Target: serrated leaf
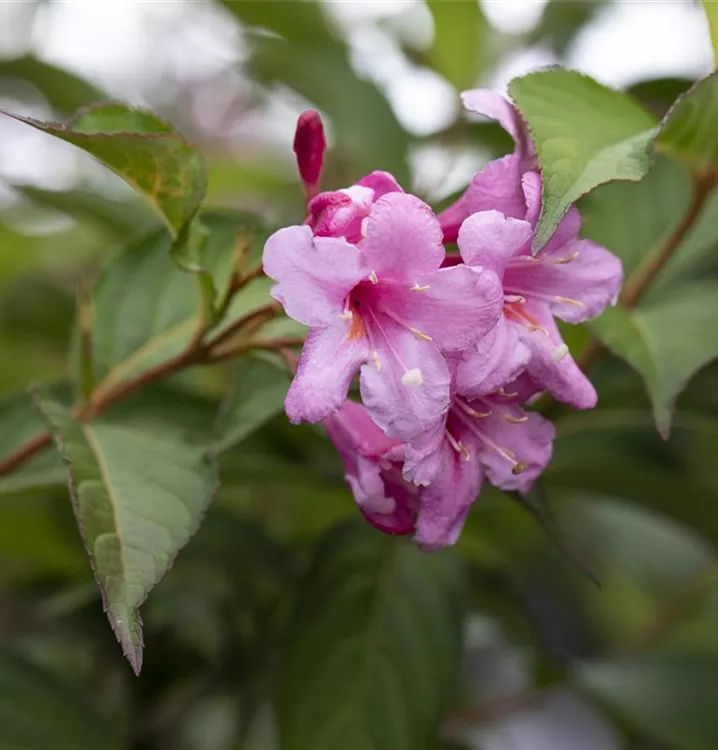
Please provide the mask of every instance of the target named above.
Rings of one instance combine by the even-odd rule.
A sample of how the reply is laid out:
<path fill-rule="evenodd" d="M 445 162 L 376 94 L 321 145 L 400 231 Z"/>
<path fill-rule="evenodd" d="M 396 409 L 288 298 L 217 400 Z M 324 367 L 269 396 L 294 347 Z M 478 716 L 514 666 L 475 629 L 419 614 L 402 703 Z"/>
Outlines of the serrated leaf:
<path fill-rule="evenodd" d="M 718 658 L 707 654 L 659 654 L 585 663 L 578 668 L 576 673 L 579 683 L 598 697 L 612 706 L 614 710 L 650 736 L 676 750 L 713 750 L 718 744 L 718 723 L 715 719 L 715 696 L 718 689 Z"/>
<path fill-rule="evenodd" d="M 5 646 L 0 649 L 0 750 L 97 750 L 100 746 L 106 750 L 119 750 L 123 746 L 114 728 L 109 722 L 96 714 L 92 707 L 66 683 L 58 679 L 56 675 L 37 666 L 24 657 Z"/>
<path fill-rule="evenodd" d="M 219 448 L 224 451 L 234 446 L 283 410 L 285 397 L 290 383 L 290 376 L 284 371 L 261 359 L 250 357 L 245 357 L 239 361 L 232 371 L 232 385 L 229 397 L 223 410 L 221 434 Z"/>
<path fill-rule="evenodd" d="M 656 140 L 657 150 L 685 163 L 698 175 L 710 174 L 718 168 L 718 144 L 715 134 L 718 129 L 718 72 L 714 72 L 698 82 L 677 100 L 662 122 Z"/>
<path fill-rule="evenodd" d="M 584 74 L 556 68 L 537 72 L 513 80 L 509 87 L 511 96 L 529 127 L 535 144 L 543 181 L 543 198 L 542 209 L 534 240 L 534 250 L 538 251 L 549 239 L 571 204 L 597 186 L 615 180 L 638 181 L 646 174 L 652 163 L 651 151 L 656 122 L 652 115 L 624 93 L 606 87 Z"/>
<path fill-rule="evenodd" d="M 131 244 L 107 265 L 94 290 L 93 356 L 96 376 L 104 386 L 114 385 L 178 354 L 187 346 L 206 312 L 203 306 L 207 300 L 200 297 L 195 278 L 178 270 L 170 258 L 172 239 L 166 231 L 158 230 Z M 257 227 L 255 218 L 243 213 L 213 212 L 200 216 L 210 231 L 206 245 L 205 262 L 219 290 L 226 288 L 234 269 L 235 248 L 238 237 L 249 238 Z M 257 279 L 236 295 L 218 331 L 246 312 L 269 301 L 269 279 Z M 254 237 L 254 245 L 261 244 L 263 237 L 260 229 Z"/>
<path fill-rule="evenodd" d="M 119 103 L 104 103 L 80 110 L 66 122 L 45 122 L 8 113 L 12 118 L 81 148 L 118 174 L 143 195 L 156 210 L 167 225 L 176 240 L 183 232 L 198 210 L 205 196 L 207 179 L 204 162 L 201 156 L 178 131 L 149 111 L 134 109 Z"/>
<path fill-rule="evenodd" d="M 602 316 L 590 323 L 592 329 L 609 350 L 624 360 L 640 374 L 644 380 L 653 406 L 654 417 L 659 431 L 665 438 L 669 435 L 675 400 L 694 373 L 718 356 L 718 328 L 714 325 L 718 312 L 718 288 L 714 283 L 706 282 L 689 286 L 668 299 L 630 311 L 620 308 L 608 308 Z"/>
<path fill-rule="evenodd" d="M 322 540 L 299 600 L 282 663 L 278 712 L 282 750 L 326 750 L 337 747 L 366 750 L 427 750 L 436 745 L 439 721 L 454 688 L 461 644 L 461 570 L 452 552 L 426 556 L 409 543 L 384 536 L 366 526 L 350 524 L 335 528 Z"/>
<path fill-rule="evenodd" d="M 470 88 L 476 78 L 488 28 L 480 7 L 478 1 L 470 0 L 463 2 L 445 2 L 445 0 L 428 0 L 427 4 L 434 20 L 434 41 L 430 56 L 431 61 L 436 70 L 446 78 L 458 89 Z"/>
<path fill-rule="evenodd" d="M 153 587 L 167 572 L 174 558 L 196 530 L 215 490 L 216 470 L 208 446 L 183 438 L 171 423 L 145 421 L 138 424 L 118 416 L 103 416 L 90 423 L 81 423 L 73 419 L 69 409 L 37 390 L 34 399 L 68 468 L 70 490 L 73 507 L 110 623 L 133 670 L 139 674 L 142 662 L 142 625 L 139 608 Z"/>

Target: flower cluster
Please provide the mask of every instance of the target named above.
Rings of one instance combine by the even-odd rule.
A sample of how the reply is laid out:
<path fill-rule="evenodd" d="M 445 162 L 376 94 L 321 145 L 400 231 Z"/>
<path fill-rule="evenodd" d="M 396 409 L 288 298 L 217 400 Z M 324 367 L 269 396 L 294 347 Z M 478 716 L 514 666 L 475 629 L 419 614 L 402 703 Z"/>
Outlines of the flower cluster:
<path fill-rule="evenodd" d="M 541 179 L 531 138 L 512 103 L 492 91 L 474 90 L 461 95 L 466 109 L 495 119 L 514 137 L 515 152 L 492 162 L 475 175 L 461 199 L 437 216 L 425 202 L 405 192 L 389 173 L 376 171 L 346 189 L 316 193 L 325 143 L 319 115 L 306 111 L 298 122 L 295 150 L 308 201 L 305 224 L 277 230 L 266 243 L 263 259 L 265 273 L 277 282 L 272 292 L 289 316 L 309 327 L 306 342 L 284 406 L 291 422 L 322 422 L 344 461 L 347 478 L 361 512 L 375 527 L 392 534 L 413 534 L 419 546 L 430 551 L 454 543 L 485 478 L 500 489 L 526 492 L 550 460 L 555 429 L 548 420 L 523 406 L 540 391 L 583 410 L 595 406 L 597 394 L 564 345 L 554 317 L 573 324 L 592 318 L 615 301 L 623 278 L 619 259 L 592 241 L 579 239 L 580 215 L 572 206 L 546 246 L 534 257 L 530 250 L 541 207 Z M 346 398 L 358 371 L 362 405 Z M 459 253 L 447 253 L 445 244 L 457 244 Z"/>

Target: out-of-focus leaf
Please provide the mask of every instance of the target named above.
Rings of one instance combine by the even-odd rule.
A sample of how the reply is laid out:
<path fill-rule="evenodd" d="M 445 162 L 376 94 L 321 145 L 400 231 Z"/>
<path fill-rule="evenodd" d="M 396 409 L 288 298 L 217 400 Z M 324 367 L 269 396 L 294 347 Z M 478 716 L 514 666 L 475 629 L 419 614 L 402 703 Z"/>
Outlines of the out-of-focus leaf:
<path fill-rule="evenodd" d="M 110 750 L 119 750 L 123 745 L 114 727 L 106 720 L 97 715 L 84 699 L 51 672 L 45 671 L 18 654 L 3 647 L 0 651 L 0 750 L 96 750 L 100 747 Z"/>
<path fill-rule="evenodd" d="M 639 101 L 657 116 L 662 118 L 680 95 L 686 92 L 692 86 L 692 79 L 668 77 L 647 80 L 636 83 L 627 88 L 626 92 Z"/>
<path fill-rule="evenodd" d="M 698 82 L 688 91 L 677 100 L 664 119 L 656 139 L 656 149 L 685 163 L 698 175 L 711 173 L 718 168 L 718 144 L 714 136 L 718 126 L 718 72 L 714 72 Z"/>
<path fill-rule="evenodd" d="M 583 219 L 582 235 L 603 245 L 621 258 L 624 272 L 624 284 L 629 283 L 632 276 L 640 266 L 651 261 L 665 239 L 678 223 L 686 211 L 690 198 L 692 187 L 687 169 L 678 162 L 659 156 L 647 176 L 638 183 L 618 182 L 602 186 L 583 198 L 579 203 Z M 657 299 L 677 277 L 698 272 L 709 262 L 713 251 L 718 245 L 718 192 L 709 197 L 701 215 L 647 294 L 646 300 Z"/>
<path fill-rule="evenodd" d="M 107 265 L 94 290 L 93 352 L 97 378 L 106 386 L 113 385 L 178 354 L 186 347 L 200 324 L 202 305 L 194 277 L 176 270 L 169 255 L 172 240 L 167 232 L 159 230 L 130 245 Z M 261 229 L 253 218 L 241 213 L 224 212 L 201 215 L 210 232 L 206 247 L 206 262 L 219 289 L 225 289 L 234 269 L 236 243 L 254 237 L 254 245 L 262 243 Z M 236 295 L 219 330 L 255 307 L 268 302 L 269 279 L 258 279 Z"/>
<path fill-rule="evenodd" d="M 676 750 L 711 750 L 718 745 L 718 724 L 715 719 L 715 696 L 718 689 L 718 658 L 705 654 L 659 654 L 585 663 L 578 668 L 576 674 L 578 682 L 647 734 Z"/>
<path fill-rule="evenodd" d="M 196 213 L 204 197 L 206 189 L 206 173 L 202 157 L 174 128 L 149 111 L 133 109 L 120 103 L 107 103 L 93 106 L 79 111 L 66 122 L 44 122 L 12 114 L 10 116 L 35 128 L 79 147 L 116 172 L 141 193 L 157 211 L 176 237 Z"/>
<path fill-rule="evenodd" d="M 183 440 L 171 423 L 144 423 L 141 428 L 111 415 L 99 418 L 91 423 L 79 423 L 73 419 L 69 410 L 50 398 L 36 391 L 35 400 L 53 436 L 57 448 L 68 466 L 73 506 L 111 625 L 133 670 L 139 674 L 142 662 L 142 625 L 138 610 L 152 588 L 166 573 L 176 555 L 196 530 L 215 490 L 216 472 L 208 445 Z"/>
<path fill-rule="evenodd" d="M 718 6 L 716 3 L 709 0 L 702 0 L 702 5 L 704 9 L 708 22 L 711 40 L 714 52 L 714 59 L 717 67 L 718 65 Z"/>
<path fill-rule="evenodd" d="M 656 124 L 654 118 L 627 94 L 613 90 L 580 73 L 559 69 L 551 69 L 530 74 L 512 81 L 509 88 L 511 95 L 523 117 L 528 122 L 536 148 L 543 179 L 543 201 L 541 215 L 534 240 L 535 251 L 543 247 L 572 203 L 598 185 L 615 180 L 640 180 L 650 168 L 652 142 Z"/>
<path fill-rule="evenodd" d="M 463 2 L 446 2 L 442 0 L 428 0 L 427 4 L 433 17 L 434 25 L 434 41 L 430 58 L 435 69 L 460 90 L 471 86 L 477 76 L 479 64 L 486 40 L 487 25 L 480 7 L 478 1 L 470 0 Z"/>
<path fill-rule="evenodd" d="M 340 746 L 376 750 L 403 748 L 418 750 L 431 747 L 436 742 L 439 720 L 453 690 L 460 647 L 462 579 L 456 558 L 448 551 L 439 555 L 423 555 L 413 545 L 382 536 L 369 527 L 350 524 L 336 528 L 322 541 L 300 598 L 282 664 L 278 710 L 282 750 L 310 750 Z"/>
<path fill-rule="evenodd" d="M 42 576 L 74 576 L 86 572 L 85 561 L 80 542 L 69 533 L 72 529 L 63 514 L 67 513 L 72 524 L 72 515 L 65 498 L 66 474 L 57 461 L 57 487 L 52 490 L 46 487 L 37 492 L 26 491 L 3 495 L 0 499 L 0 579 L 15 581 Z"/>
<path fill-rule="evenodd" d="M 567 2 L 563 0 L 549 0 L 544 8 L 541 20 L 537 27 L 529 36 L 530 41 L 535 44 L 548 42 L 559 55 L 565 54 L 573 38 L 582 27 L 589 23 L 598 11 L 607 4 L 607 0 L 598 0 Z"/>
<path fill-rule="evenodd" d="M 45 430 L 45 424 L 33 406 L 30 395 L 25 391 L 5 397 L 0 403 L 0 459 L 7 457 L 27 441 Z M 18 470 L 0 479 L 0 496 L 24 490 L 62 485 L 66 483 L 66 475 L 57 456 L 51 452 L 44 452 L 30 460 Z M 53 397 L 69 404 L 71 397 L 71 390 L 64 384 L 52 388 Z"/>
<path fill-rule="evenodd" d="M 48 190 L 29 185 L 13 185 L 12 188 L 39 205 L 50 207 L 78 220 L 90 220 L 116 237 L 124 237 L 150 225 L 154 219 L 152 212 L 142 203 L 138 201 L 123 200 L 102 195 L 89 189 L 61 190 Z"/>
<path fill-rule="evenodd" d="M 260 427 L 283 409 L 284 401 L 290 382 L 290 378 L 287 373 L 263 360 L 247 356 L 238 362 L 231 375 L 233 382 L 228 400 L 223 410 L 220 449 L 225 450 L 234 446 Z"/>
<path fill-rule="evenodd" d="M 96 87 L 81 78 L 61 68 L 42 61 L 30 55 L 13 59 L 0 60 L 0 78 L 5 77 L 14 78 L 29 82 L 37 88 L 53 108 L 62 114 L 69 114 L 81 107 L 89 105 L 105 97 Z"/>
<path fill-rule="evenodd" d="M 337 148 L 352 166 L 352 175 L 358 178 L 362 173 L 379 168 L 392 172 L 400 183 L 406 184 L 409 176 L 406 157 L 410 140 L 397 121 L 389 104 L 373 83 L 357 76 L 350 65 L 347 47 L 329 27 L 319 2 L 308 0 L 303 2 L 283 3 L 280 13 L 272 3 L 250 2 L 224 2 L 225 7 L 247 26 L 267 29 L 282 37 L 256 36 L 253 40 L 254 52 L 250 67 L 260 81 L 270 84 L 284 84 L 314 103 L 331 117 L 337 140 Z"/>
<path fill-rule="evenodd" d="M 609 349 L 639 372 L 645 381 L 653 406 L 654 415 L 659 432 L 665 437 L 669 435 L 675 399 L 695 372 L 718 356 L 718 330 L 714 325 L 718 312 L 718 288 L 713 282 L 689 285 L 679 293 L 657 303 L 630 311 L 620 308 L 611 308 L 589 325 Z"/>

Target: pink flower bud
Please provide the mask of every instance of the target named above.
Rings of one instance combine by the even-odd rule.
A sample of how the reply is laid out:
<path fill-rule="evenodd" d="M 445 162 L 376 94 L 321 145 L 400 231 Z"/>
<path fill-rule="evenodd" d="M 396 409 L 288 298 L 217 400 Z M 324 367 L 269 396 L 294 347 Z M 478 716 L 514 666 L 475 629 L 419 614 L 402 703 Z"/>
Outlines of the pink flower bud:
<path fill-rule="evenodd" d="M 315 110 L 305 110 L 298 118 L 293 147 L 297 160 L 300 176 L 304 184 L 307 201 L 316 195 L 322 169 L 323 157 L 326 146 L 323 124 L 320 116 Z"/>

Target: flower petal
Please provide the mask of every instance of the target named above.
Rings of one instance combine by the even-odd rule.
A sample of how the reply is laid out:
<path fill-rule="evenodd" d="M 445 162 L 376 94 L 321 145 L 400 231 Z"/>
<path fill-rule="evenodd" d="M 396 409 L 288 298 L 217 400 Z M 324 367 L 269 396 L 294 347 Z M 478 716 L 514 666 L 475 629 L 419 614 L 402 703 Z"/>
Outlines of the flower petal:
<path fill-rule="evenodd" d="M 481 419 L 481 430 L 492 443 L 484 442 L 479 449 L 479 457 L 492 484 L 500 489 L 527 492 L 535 480 L 543 471 L 551 458 L 555 429 L 554 424 L 535 413 L 525 413 L 518 405 L 508 404 L 495 404 L 491 416 Z M 510 453 L 521 464 L 518 468 L 493 446 Z M 522 422 L 516 421 L 525 418 Z"/>
<path fill-rule="evenodd" d="M 324 426 L 333 443 L 345 461 L 352 460 L 358 455 L 378 458 L 383 456 L 401 444 L 387 437 L 371 418 L 363 405 L 347 399 L 339 409 L 324 421 Z"/>
<path fill-rule="evenodd" d="M 433 342 L 420 339 L 384 315 L 375 315 L 371 323 L 365 322 L 377 356 L 374 362 L 368 362 L 361 369 L 360 387 L 362 399 L 372 418 L 391 438 L 405 441 L 410 440 L 431 429 L 441 420 L 449 405 L 450 375 L 447 363 Z"/>
<path fill-rule="evenodd" d="M 351 196 L 343 191 L 326 191 L 319 194 L 308 203 L 308 216 L 306 223 L 312 228 L 315 235 L 326 237 L 341 237 L 356 218 L 358 210 Z"/>
<path fill-rule="evenodd" d="M 476 212 L 494 210 L 498 211 L 506 216 L 523 219 L 526 213 L 526 204 L 521 182 L 521 167 L 518 155 L 512 154 L 490 162 L 474 176 L 465 192 L 460 199 L 443 211 L 438 217 L 447 243 L 456 241 L 461 224 L 467 217 Z"/>
<path fill-rule="evenodd" d="M 296 373 L 285 400 L 285 410 L 290 421 L 294 423 L 306 422 L 313 423 L 321 421 L 339 409 L 345 401 L 352 378 L 369 354 L 368 344 L 365 339 L 348 338 L 350 327 L 347 321 L 337 320 L 330 327 L 309 330 Z"/>
<path fill-rule="evenodd" d="M 351 488 L 357 505 L 368 522 L 382 532 L 395 535 L 405 535 L 414 532 L 418 490 L 404 482 L 400 476 L 398 468 L 383 471 L 377 462 L 360 457 L 357 461 L 357 470 L 355 475 L 347 473 L 345 477 Z"/>
<path fill-rule="evenodd" d="M 398 192 L 403 193 L 404 191 L 393 176 L 389 172 L 376 170 L 362 178 L 355 184 L 372 189 L 374 194 L 374 202 L 386 194 L 392 192 Z"/>
<path fill-rule="evenodd" d="M 416 524 L 415 541 L 425 552 L 435 551 L 455 543 L 458 538 L 469 510 L 480 491 L 483 480 L 483 472 L 475 454 L 468 462 L 461 454 L 455 453 L 445 441 L 442 453 L 442 470 L 431 484 L 422 490 L 419 509 Z"/>
<path fill-rule="evenodd" d="M 527 222 L 513 218 L 508 218 L 495 210 L 473 214 L 462 224 L 458 239 L 461 255 L 467 265 L 479 265 L 492 270 L 502 277 L 507 264 L 515 255 L 526 251 L 532 240 L 533 230 Z"/>
<path fill-rule="evenodd" d="M 386 314 L 415 331 L 415 336 L 430 338 L 443 351 L 461 350 L 484 335 L 495 325 L 501 315 L 503 296 L 501 283 L 494 272 L 461 264 L 420 276 L 411 287 L 407 283 L 379 285 L 377 289 L 377 303 Z"/>
<path fill-rule="evenodd" d="M 596 317 L 609 305 L 615 304 L 621 287 L 623 275 L 621 262 L 617 257 L 601 246 L 589 240 L 577 240 L 552 251 L 540 254 L 541 262 L 508 268 L 503 279 L 506 288 L 528 296 L 539 293 L 543 300 L 547 301 L 553 314 L 568 323 L 578 323 Z"/>
<path fill-rule="evenodd" d="M 417 485 L 427 485 L 431 483 L 442 469 L 442 447 L 445 440 L 445 420 L 441 419 L 431 428 L 406 444 L 405 455 L 403 469 L 403 475 L 406 480 Z"/>
<path fill-rule="evenodd" d="M 597 395 L 593 385 L 583 373 L 567 350 L 547 304 L 531 301 L 526 304 L 526 310 L 540 325 L 548 335 L 539 330 L 531 331 L 519 326 L 519 334 L 522 341 L 531 349 L 531 358 L 525 373 L 535 382 L 539 389 L 548 391 L 557 399 L 580 409 L 590 409 L 596 405 Z"/>
<path fill-rule="evenodd" d="M 462 360 L 457 368 L 456 385 L 458 394 L 472 398 L 487 395 L 495 392 L 509 382 L 513 381 L 526 366 L 531 358 L 531 351 L 520 339 L 517 327 L 508 323 L 502 314 L 496 326 L 473 347 L 465 352 Z"/>
<path fill-rule="evenodd" d="M 443 261 L 445 253 L 442 243 L 442 234 L 438 221 L 429 206 L 413 195 L 393 192 L 383 196 L 374 204 L 366 224 L 366 237 L 361 248 L 364 264 L 380 277 L 384 276 L 395 280 L 413 280 L 421 274 L 438 269 Z"/>
<path fill-rule="evenodd" d="M 358 249 L 341 238 L 314 238 L 309 226 L 293 226 L 276 231 L 267 241 L 263 255 L 263 267 L 266 274 L 278 283 L 272 288 L 271 295 L 282 304 L 288 316 L 308 326 L 326 325 L 334 321 L 343 310 L 345 298 L 351 290 L 368 272 L 362 267 Z"/>
<path fill-rule="evenodd" d="M 462 92 L 461 97 L 463 105 L 467 110 L 495 120 L 511 135 L 522 158 L 533 154 L 534 149 L 525 124 L 515 106 L 505 97 L 500 94 L 489 89 L 475 89 Z"/>

